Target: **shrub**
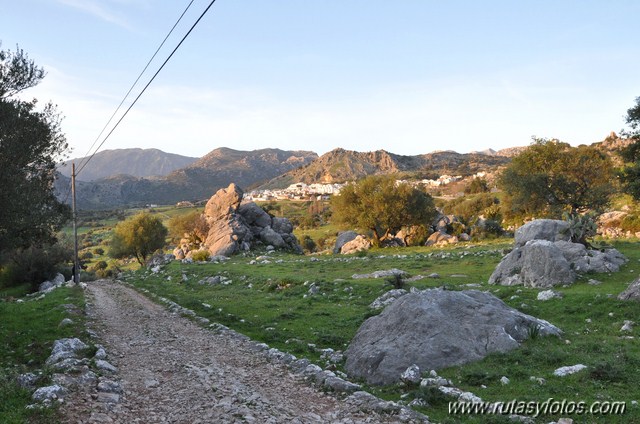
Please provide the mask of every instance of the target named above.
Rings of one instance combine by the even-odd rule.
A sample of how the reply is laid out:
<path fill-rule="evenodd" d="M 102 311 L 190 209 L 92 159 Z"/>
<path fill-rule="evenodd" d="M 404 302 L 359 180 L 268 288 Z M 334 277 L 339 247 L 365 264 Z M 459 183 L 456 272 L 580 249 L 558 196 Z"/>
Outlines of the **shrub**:
<path fill-rule="evenodd" d="M 88 260 L 93 258 L 94 257 L 92 253 L 88 251 L 86 251 L 79 254 L 79 259 L 82 260 Z"/>
<path fill-rule="evenodd" d="M 97 255 L 103 255 L 104 253 L 104 249 L 100 248 L 95 248 L 94 250 L 93 248 L 93 253 Z"/>
<path fill-rule="evenodd" d="M 504 230 L 498 222 L 493 220 L 486 220 L 475 224 L 477 225 L 473 227 L 471 235 L 476 239 L 491 239 L 495 238 L 500 237 L 504 234 Z"/>
<path fill-rule="evenodd" d="M 465 195 L 466 194 L 484 193 L 490 191 L 489 185 L 486 179 L 482 178 L 474 178 L 464 190 Z"/>
<path fill-rule="evenodd" d="M 200 210 L 195 210 L 183 215 L 177 215 L 170 220 L 168 224 L 169 234 L 174 242 L 180 241 L 185 235 L 192 248 L 196 248 L 206 237 L 209 229 L 206 220 Z"/>
<path fill-rule="evenodd" d="M 401 275 L 399 274 L 394 274 L 390 276 L 385 280 L 388 284 L 389 284 L 395 289 L 400 289 L 404 288 L 405 282 Z"/>
<path fill-rule="evenodd" d="M 209 260 L 211 256 L 211 255 L 210 251 L 206 250 L 199 250 L 192 253 L 192 258 L 194 261 L 201 262 L 205 262 Z"/>
<path fill-rule="evenodd" d="M 93 271 L 102 270 L 106 269 L 108 266 L 107 262 L 103 260 L 94 264 L 92 268 Z"/>
<path fill-rule="evenodd" d="M 310 253 L 314 252 L 317 246 L 315 242 L 309 235 L 305 235 L 303 238 L 302 242 L 302 246 L 304 250 Z"/>
<path fill-rule="evenodd" d="M 620 224 L 620 228 L 625 231 L 638 232 L 640 231 L 640 215 L 632 214 L 625 216 L 622 220 Z"/>
<path fill-rule="evenodd" d="M 609 362 L 602 362 L 595 365 L 591 370 L 589 374 L 590 378 L 594 380 L 609 382 L 621 382 L 626 380 L 626 374 L 623 367 L 617 364 Z"/>
<path fill-rule="evenodd" d="M 51 245 L 44 245 L 40 247 L 31 247 L 24 249 L 17 249 L 9 253 L 1 262 L 5 264 L 0 269 L 0 285 L 7 287 L 13 287 L 25 283 L 29 283 L 32 290 L 37 290 L 39 284 L 46 280 L 53 278 L 57 272 L 61 271 L 65 264 L 71 261 L 73 256 L 73 251 L 67 240 L 64 239 Z"/>

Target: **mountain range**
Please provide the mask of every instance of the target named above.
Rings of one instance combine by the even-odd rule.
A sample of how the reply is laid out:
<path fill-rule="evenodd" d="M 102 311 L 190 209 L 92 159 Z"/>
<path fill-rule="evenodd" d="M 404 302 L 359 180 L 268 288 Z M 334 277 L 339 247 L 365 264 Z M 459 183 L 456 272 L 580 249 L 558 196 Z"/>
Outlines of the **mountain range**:
<path fill-rule="evenodd" d="M 250 151 L 242 151 L 225 148 L 219 148 L 181 168 L 172 170 L 161 175 L 147 177 L 124 174 L 113 161 L 122 163 L 133 159 L 126 157 L 130 149 L 111 151 L 101 157 L 99 153 L 95 155 L 86 168 L 82 169 L 76 179 L 76 196 L 78 209 L 97 209 L 150 204 L 172 204 L 181 201 L 196 201 L 207 199 L 219 189 L 233 182 L 244 188 L 265 180 L 270 179 L 317 159 L 318 155 L 314 152 L 302 151 L 285 151 L 277 149 L 265 149 Z M 137 162 L 131 165 L 133 169 L 139 170 L 138 175 L 158 173 L 160 168 L 158 164 L 171 164 L 175 167 L 177 161 L 189 159 L 183 156 L 168 154 L 152 148 L 149 156 L 142 154 L 136 156 Z M 55 186 L 58 199 L 70 204 L 70 178 L 59 171 Z M 84 181 L 85 175 L 101 177 L 93 180 Z M 111 168 L 115 170 L 111 175 L 107 170 Z M 149 164 L 149 168 L 145 171 L 145 164 Z"/>
<path fill-rule="evenodd" d="M 96 153 L 87 165 L 77 174 L 79 180 L 88 182 L 111 177 L 121 174 L 136 177 L 145 177 L 164 176 L 175 170 L 186 167 L 198 160 L 198 158 L 183 156 L 164 152 L 157 149 L 149 149 L 132 148 L 128 149 L 107 150 Z M 80 169 L 81 165 L 87 161 L 88 157 L 84 157 L 66 161 L 58 166 L 58 172 L 67 177 L 71 177 L 72 169 L 72 163 L 76 163 L 76 173 Z"/>
<path fill-rule="evenodd" d="M 226 148 L 219 148 L 198 159 L 166 153 L 155 149 L 127 149 L 106 151 L 96 154 L 78 176 L 76 182 L 77 204 L 80 209 L 103 209 L 151 204 L 174 204 L 181 201 L 197 201 L 206 200 L 219 189 L 233 182 L 245 189 L 273 189 L 284 188 L 294 183 L 341 183 L 355 180 L 371 174 L 396 174 L 399 178 L 412 179 L 436 178 L 444 174 L 468 176 L 481 171 L 492 172 L 508 164 L 512 157 L 527 147 L 514 147 L 497 151 L 491 150 L 463 154 L 452 151 L 441 151 L 411 156 L 400 155 L 381 150 L 370 152 L 358 152 L 337 148 L 319 157 L 316 153 L 308 151 L 285 151 L 277 149 L 265 149 L 250 151 L 243 151 Z M 67 166 L 60 168 L 55 187 L 59 200 L 70 203 L 70 180 Z M 592 144 L 611 156 L 615 156 L 615 152 L 628 143 L 612 134 L 603 141 Z"/>

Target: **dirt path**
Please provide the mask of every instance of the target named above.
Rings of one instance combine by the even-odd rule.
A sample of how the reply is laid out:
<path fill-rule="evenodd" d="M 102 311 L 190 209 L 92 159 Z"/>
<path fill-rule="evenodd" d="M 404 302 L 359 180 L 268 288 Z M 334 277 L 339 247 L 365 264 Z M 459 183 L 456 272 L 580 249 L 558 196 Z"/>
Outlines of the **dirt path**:
<path fill-rule="evenodd" d="M 119 380 L 123 391 L 118 403 L 110 404 L 93 394 L 80 393 L 69 399 L 63 409 L 69 423 L 115 422 L 120 423 L 323 423 L 397 422 L 392 416 L 358 412 L 352 405 L 317 390 L 290 373 L 284 365 L 270 363 L 261 355 L 250 349 L 250 343 L 208 331 L 186 319 L 171 313 L 130 288 L 107 280 L 90 283 L 87 292 L 91 325 L 107 350 L 109 362 L 119 368 L 114 378 Z"/>

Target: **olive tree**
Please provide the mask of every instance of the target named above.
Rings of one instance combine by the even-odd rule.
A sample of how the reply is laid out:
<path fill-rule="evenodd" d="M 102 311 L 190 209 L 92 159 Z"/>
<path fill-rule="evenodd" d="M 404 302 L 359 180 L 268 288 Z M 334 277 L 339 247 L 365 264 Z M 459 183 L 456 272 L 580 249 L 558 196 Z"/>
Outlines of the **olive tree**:
<path fill-rule="evenodd" d="M 372 231 L 375 244 L 379 245 L 380 241 L 390 235 L 396 233 L 403 227 L 422 225 L 429 225 L 435 216 L 436 211 L 433 200 L 428 194 L 405 183 L 397 183 L 393 176 L 369 176 L 356 183 L 347 185 L 341 190 L 340 194 L 332 198 L 333 217 L 341 223 Z"/>
<path fill-rule="evenodd" d="M 560 218 L 565 211 L 574 214 L 589 211 L 601 212 L 609 203 L 614 188 L 611 183 L 614 176 L 613 166 L 610 158 L 594 147 L 582 145 L 576 148 L 554 139 L 534 139 L 533 143 L 524 151 L 515 157 L 500 176 L 499 185 L 506 194 L 505 204 L 509 206 L 508 214 Z"/>
<path fill-rule="evenodd" d="M 64 159 L 69 147 L 60 127 L 60 117 L 52 103 L 40 107 L 35 99 L 27 101 L 14 97 L 19 93 L 38 84 L 45 76 L 44 70 L 36 65 L 20 48 L 13 51 L 0 49 L 0 270 L 6 283 L 16 283 L 23 279 L 10 277 L 11 269 L 17 267 L 23 271 L 13 274 L 24 276 L 32 275 L 37 279 L 52 273 L 57 263 L 68 259 L 52 252 L 60 250 L 54 248 L 57 232 L 70 217 L 70 209 L 56 199 L 53 189 L 56 163 Z M 36 252 L 40 255 L 47 255 L 36 262 L 26 260 L 30 252 Z"/>
<path fill-rule="evenodd" d="M 144 265 L 148 256 L 157 250 L 164 247 L 168 231 L 159 218 L 143 212 L 116 225 L 112 239 L 109 255 L 114 258 L 118 259 L 134 256 L 140 265 Z"/>
<path fill-rule="evenodd" d="M 619 175 L 622 184 L 623 190 L 637 200 L 640 200 L 640 97 L 636 97 L 636 105 L 629 109 L 625 120 L 630 129 L 622 131 L 622 135 L 631 139 L 632 143 L 622 150 L 621 155 L 626 164 L 623 168 Z"/>

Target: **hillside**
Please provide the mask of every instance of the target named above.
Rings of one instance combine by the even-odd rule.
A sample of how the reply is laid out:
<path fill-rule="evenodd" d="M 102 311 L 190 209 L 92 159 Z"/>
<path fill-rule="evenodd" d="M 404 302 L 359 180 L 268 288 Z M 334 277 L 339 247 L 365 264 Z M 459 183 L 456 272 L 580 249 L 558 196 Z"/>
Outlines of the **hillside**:
<path fill-rule="evenodd" d="M 114 175 L 91 182 L 77 181 L 76 187 L 78 208 L 87 209 L 102 209 L 125 206 L 151 204 L 172 204 L 183 200 L 196 201 L 208 198 L 220 188 L 234 182 L 242 187 L 247 187 L 269 179 L 305 164 L 317 158 L 317 154 L 305 151 L 285 151 L 277 149 L 266 149 L 251 151 L 241 151 L 220 147 L 182 169 L 176 170 L 165 176 L 144 178 L 127 175 Z M 70 185 L 69 178 L 62 175 L 55 184 L 59 199 L 71 202 L 67 195 Z"/>
<path fill-rule="evenodd" d="M 107 150 L 99 152 L 92 158 L 90 163 L 84 168 L 78 177 L 78 180 L 90 182 L 120 174 L 130 175 L 134 177 L 141 177 L 164 176 L 175 170 L 185 167 L 195 162 L 196 158 L 167 153 L 157 149 L 148 149 L 132 148 L 128 149 Z M 70 177 L 72 172 L 72 162 L 76 163 L 77 169 L 87 157 L 69 160 L 60 165 L 57 170 L 66 177 Z"/>
<path fill-rule="evenodd" d="M 359 179 L 372 174 L 385 174 L 389 173 L 398 174 L 407 178 L 425 178 L 436 177 L 443 174 L 470 175 L 480 171 L 492 170 L 509 162 L 509 158 L 505 156 L 480 153 L 461 154 L 451 151 L 442 151 L 413 156 L 398 155 L 382 150 L 371 152 L 359 152 L 340 149 L 335 149 L 305 166 L 288 172 L 259 187 L 272 189 L 283 188 L 295 182 L 303 182 L 308 184 L 316 182 L 327 183 L 340 183 Z"/>

